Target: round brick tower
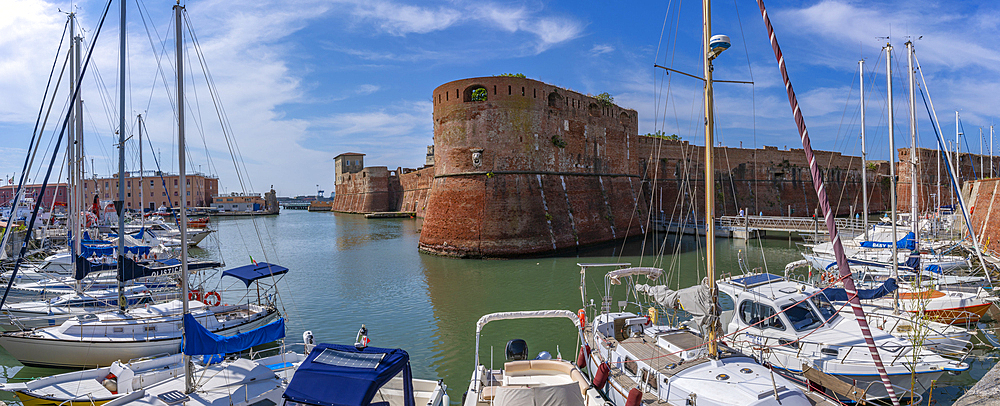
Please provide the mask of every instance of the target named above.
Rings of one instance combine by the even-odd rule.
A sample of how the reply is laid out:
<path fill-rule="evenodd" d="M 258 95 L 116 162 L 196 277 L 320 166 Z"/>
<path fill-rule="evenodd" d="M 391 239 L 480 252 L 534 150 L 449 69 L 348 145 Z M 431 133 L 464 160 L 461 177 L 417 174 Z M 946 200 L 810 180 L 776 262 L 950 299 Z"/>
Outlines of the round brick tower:
<path fill-rule="evenodd" d="M 418 247 L 424 252 L 461 257 L 505 257 L 548 252 L 627 237 L 644 231 L 641 222 L 647 209 L 641 198 L 641 181 L 636 164 L 630 162 L 630 144 L 637 142 L 637 113 L 591 97 L 530 79 L 510 77 L 484 77 L 458 80 L 441 85 L 433 92 L 434 114 L 435 174 Z"/>

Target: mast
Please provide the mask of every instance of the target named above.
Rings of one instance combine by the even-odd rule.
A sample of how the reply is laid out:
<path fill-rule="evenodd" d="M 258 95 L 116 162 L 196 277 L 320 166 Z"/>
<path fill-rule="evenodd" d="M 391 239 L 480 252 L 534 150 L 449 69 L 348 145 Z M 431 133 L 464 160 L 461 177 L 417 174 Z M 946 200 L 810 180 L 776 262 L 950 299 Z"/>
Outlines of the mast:
<path fill-rule="evenodd" d="M 866 241 L 868 238 L 868 208 L 867 185 L 867 178 L 866 169 L 867 165 L 866 152 L 866 135 L 864 85 L 864 59 L 859 60 L 859 66 L 861 109 L 861 142 L 862 164 L 862 175 L 863 223 L 863 228 Z"/>
<path fill-rule="evenodd" d="M 890 259 L 892 266 L 892 276 L 898 280 L 898 259 L 897 226 L 896 220 L 897 214 L 897 201 L 896 152 L 894 141 L 894 124 L 891 58 L 892 46 L 888 41 L 884 48 L 886 53 L 887 90 L 888 108 L 888 132 L 890 156 L 890 172 L 891 188 L 890 192 L 891 200 L 890 204 L 891 208 L 891 213 L 890 217 L 893 240 L 892 247 L 892 252 Z M 898 313 L 898 293 L 894 293 L 895 300 L 893 302 L 894 311 Z"/>
<path fill-rule="evenodd" d="M 960 163 L 961 163 L 959 151 L 959 138 L 961 134 L 959 127 L 959 123 L 960 117 L 958 111 L 955 111 L 955 143 L 954 147 L 955 151 L 955 169 L 958 176 L 962 175 L 961 174 Z M 952 199 L 952 207 L 953 213 L 955 208 L 955 197 L 960 193 L 960 189 L 955 189 Z M 962 186 L 959 183 L 959 188 Z"/>
<path fill-rule="evenodd" d="M 119 88 L 120 92 L 119 121 L 118 163 L 119 161 L 117 197 L 114 203 L 118 218 L 118 253 L 117 257 L 118 273 L 118 300 L 119 310 L 124 312 L 127 304 L 124 295 L 124 285 L 125 231 L 124 223 L 125 157 L 124 145 L 125 141 L 125 117 L 126 105 L 125 100 L 126 88 L 125 83 L 126 68 L 125 64 L 126 48 L 126 1 L 121 0 L 120 15 L 120 67 Z"/>
<path fill-rule="evenodd" d="M 68 192 L 72 189 L 75 193 L 75 183 L 76 179 L 74 175 L 75 159 L 75 152 L 74 148 L 77 126 L 73 125 L 68 130 L 66 157 L 67 167 L 67 209 L 68 229 L 74 238 L 71 242 L 71 262 L 73 269 L 76 269 L 77 257 L 80 253 L 79 232 L 77 225 L 79 220 L 77 216 L 73 214 L 75 210 L 77 196 Z M 75 13 L 70 12 L 69 17 L 69 29 L 71 40 L 70 53 L 74 60 L 70 68 L 70 89 L 75 89 L 77 80 L 79 76 L 79 61 L 76 51 L 78 45 L 75 36 Z M 73 105 L 72 112 L 74 125 L 81 114 L 74 100 L 70 100 Z M 80 285 L 78 281 L 74 286 L 79 293 Z M 15 210 L 12 208 L 12 217 Z"/>
<path fill-rule="evenodd" d="M 81 95 L 77 94 L 74 108 L 75 130 L 71 132 L 72 135 L 67 146 L 70 150 L 71 162 L 68 169 L 70 181 L 67 188 L 67 207 L 70 212 L 68 216 L 70 220 L 73 234 L 72 265 L 75 270 L 77 260 L 77 256 L 81 254 L 82 227 L 82 219 L 80 215 L 84 199 L 82 182 L 83 158 L 83 104 Z M 73 36 L 74 61 L 75 71 L 72 76 L 77 77 L 80 83 L 84 79 L 80 75 L 82 68 L 81 60 L 82 36 L 76 35 L 75 30 L 71 27 L 71 36 Z M 74 287 L 78 292 L 82 291 L 80 280 L 76 280 Z M 75 12 L 70 18 L 75 22 Z M 76 89 L 75 84 L 70 87 Z"/>
<path fill-rule="evenodd" d="M 993 160 L 994 148 L 993 150 L 994 142 L 994 127 L 991 123 L 990 130 L 990 144 L 989 148 L 990 160 L 990 178 L 994 177 L 993 164 Z"/>
<path fill-rule="evenodd" d="M 703 35 L 704 69 L 705 152 L 705 181 L 704 185 L 705 195 L 706 254 L 708 285 L 711 297 L 710 314 L 711 321 L 707 333 L 707 346 L 709 357 L 714 359 L 718 357 L 718 345 L 716 341 L 718 322 L 716 317 L 718 313 L 718 293 L 715 278 L 714 201 L 714 141 L 713 137 L 714 123 L 714 104 L 712 60 L 722 51 L 712 50 L 711 35 L 711 0 L 703 0 Z M 729 46 L 727 37 L 725 47 Z"/>
<path fill-rule="evenodd" d="M 916 84 L 914 72 L 913 61 L 914 50 L 912 41 L 907 41 L 906 43 L 908 58 L 908 65 L 910 121 L 910 136 L 911 140 L 910 155 L 910 212 L 911 232 L 913 232 L 915 244 L 919 242 L 918 205 L 918 162 L 916 136 L 917 129 L 915 95 L 915 88 Z"/>
<path fill-rule="evenodd" d="M 186 183 L 184 123 L 183 70 L 183 60 L 182 56 L 183 48 L 182 13 L 185 7 L 180 5 L 179 0 L 173 8 L 175 13 L 176 45 L 177 83 L 178 150 L 179 178 L 179 208 L 181 259 L 181 297 L 183 314 L 189 314 L 188 263 L 188 257 L 186 207 Z M 192 393 L 194 390 L 192 366 L 189 355 L 183 355 L 184 369 L 185 393 Z M 186 331 L 182 331 L 182 341 L 186 339 Z"/>
<path fill-rule="evenodd" d="M 140 202 L 139 209 L 140 221 L 143 232 L 145 232 L 144 228 L 145 224 L 145 217 L 144 212 L 145 208 L 144 199 L 144 179 L 143 174 L 144 168 L 143 164 L 142 133 L 142 115 L 138 114 L 138 132 L 139 162 L 139 188 Z"/>

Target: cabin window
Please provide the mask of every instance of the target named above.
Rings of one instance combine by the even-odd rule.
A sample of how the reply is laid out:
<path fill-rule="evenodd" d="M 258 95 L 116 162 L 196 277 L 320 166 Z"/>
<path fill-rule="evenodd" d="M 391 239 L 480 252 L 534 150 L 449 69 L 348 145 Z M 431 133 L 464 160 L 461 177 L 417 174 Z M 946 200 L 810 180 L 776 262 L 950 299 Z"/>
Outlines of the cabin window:
<path fill-rule="evenodd" d="M 626 357 L 625 361 L 624 361 L 623 365 L 625 369 L 630 375 L 635 376 L 637 375 L 638 370 L 636 362 L 632 359 Z"/>
<path fill-rule="evenodd" d="M 114 327 L 113 330 L 114 333 L 123 333 L 124 329 L 121 327 Z"/>
<path fill-rule="evenodd" d="M 144 328 L 143 328 L 145 332 L 156 331 L 156 326 L 144 326 Z"/>
<path fill-rule="evenodd" d="M 823 293 L 811 297 L 810 300 L 817 310 L 822 318 L 828 323 L 836 317 L 838 313 L 836 309 L 829 301 Z"/>
<path fill-rule="evenodd" d="M 813 329 L 820 326 L 823 320 L 815 314 L 806 302 L 799 303 L 783 306 L 782 308 L 786 316 L 789 320 L 793 328 L 797 331 L 805 331 Z"/>
<path fill-rule="evenodd" d="M 753 326 L 760 329 L 769 328 L 784 330 L 785 328 L 773 307 L 755 302 L 751 301 L 745 301 L 740 304 L 739 313 L 742 321 L 749 326 Z"/>

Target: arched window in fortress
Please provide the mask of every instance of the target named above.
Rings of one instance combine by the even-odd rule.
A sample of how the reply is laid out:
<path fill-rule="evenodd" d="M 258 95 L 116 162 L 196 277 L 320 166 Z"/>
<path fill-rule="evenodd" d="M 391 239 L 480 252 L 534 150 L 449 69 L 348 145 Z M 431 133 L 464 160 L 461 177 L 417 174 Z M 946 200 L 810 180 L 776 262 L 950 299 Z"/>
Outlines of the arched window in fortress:
<path fill-rule="evenodd" d="M 463 102 L 482 102 L 487 101 L 488 96 L 488 92 L 486 88 L 481 85 L 475 84 L 471 85 L 465 89 L 464 93 Z"/>
<path fill-rule="evenodd" d="M 598 117 L 600 116 L 602 112 L 601 108 L 598 104 L 594 103 L 590 103 L 589 108 L 588 106 L 590 115 L 594 117 Z"/>
<path fill-rule="evenodd" d="M 622 125 L 627 128 L 629 127 L 630 123 L 630 118 L 628 114 L 629 113 L 623 112 L 619 114 L 619 120 Z"/>
<path fill-rule="evenodd" d="M 548 106 L 550 107 L 559 108 L 560 101 L 561 103 L 563 99 L 562 95 L 561 97 L 557 92 L 554 91 L 548 94 Z"/>

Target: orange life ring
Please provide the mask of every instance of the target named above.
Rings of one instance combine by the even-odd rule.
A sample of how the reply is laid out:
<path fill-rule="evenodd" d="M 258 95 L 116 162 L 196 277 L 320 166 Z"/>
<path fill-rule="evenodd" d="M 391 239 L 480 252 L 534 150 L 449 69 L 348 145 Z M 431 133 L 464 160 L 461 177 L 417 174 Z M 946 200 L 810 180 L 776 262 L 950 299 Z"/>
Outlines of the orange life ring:
<path fill-rule="evenodd" d="M 585 309 L 579 309 L 577 314 L 579 319 L 580 324 L 580 328 L 582 328 L 586 327 L 586 314 Z"/>
<path fill-rule="evenodd" d="M 210 291 L 204 294 L 204 303 L 210 306 L 217 306 L 221 304 L 221 298 L 220 294 L 214 291 Z"/>
<path fill-rule="evenodd" d="M 201 300 L 202 298 L 201 292 L 197 289 L 189 290 L 189 294 L 188 299 L 190 301 L 197 300 Z"/>

